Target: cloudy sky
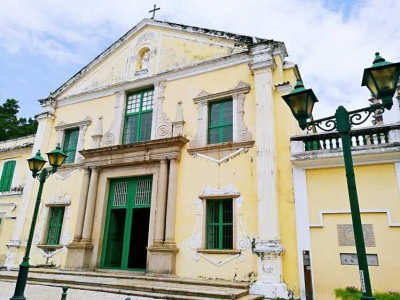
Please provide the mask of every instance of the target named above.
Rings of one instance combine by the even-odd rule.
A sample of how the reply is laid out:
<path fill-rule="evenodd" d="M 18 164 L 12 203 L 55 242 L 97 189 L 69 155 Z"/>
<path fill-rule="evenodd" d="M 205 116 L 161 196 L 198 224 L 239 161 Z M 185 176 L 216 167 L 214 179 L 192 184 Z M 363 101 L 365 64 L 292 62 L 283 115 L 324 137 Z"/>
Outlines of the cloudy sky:
<path fill-rule="evenodd" d="M 155 19 L 284 41 L 290 54 L 288 60 L 298 63 L 306 87 L 312 87 L 321 101 L 315 109 L 315 117 L 322 117 L 332 114 L 339 104 L 351 109 L 367 105 L 368 91 L 360 86 L 363 69 L 371 65 L 376 51 L 389 61 L 400 61 L 400 0 L 394 0 L 200 0 L 154 0 L 161 9 Z M 107 47 L 144 18 L 149 17 L 149 12 L 154 2 L 131 0 L 73 0 L 65 1 L 43 0 L 0 0 L 0 104 L 10 97 L 20 101 L 22 116 L 29 117 L 41 111 L 36 99 L 44 98 L 62 84 Z"/>

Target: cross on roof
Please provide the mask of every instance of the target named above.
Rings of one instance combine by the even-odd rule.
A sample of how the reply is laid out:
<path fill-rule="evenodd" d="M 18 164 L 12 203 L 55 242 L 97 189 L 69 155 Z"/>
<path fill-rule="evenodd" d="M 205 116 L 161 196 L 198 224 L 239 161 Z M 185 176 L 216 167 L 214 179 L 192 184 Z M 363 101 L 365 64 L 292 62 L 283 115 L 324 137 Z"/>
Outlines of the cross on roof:
<path fill-rule="evenodd" d="M 150 18 L 153 19 L 155 18 L 155 12 L 158 10 L 160 10 L 160 8 L 156 8 L 156 6 L 155 4 L 153 10 L 150 10 L 149 13 L 153 13 L 153 16 Z"/>

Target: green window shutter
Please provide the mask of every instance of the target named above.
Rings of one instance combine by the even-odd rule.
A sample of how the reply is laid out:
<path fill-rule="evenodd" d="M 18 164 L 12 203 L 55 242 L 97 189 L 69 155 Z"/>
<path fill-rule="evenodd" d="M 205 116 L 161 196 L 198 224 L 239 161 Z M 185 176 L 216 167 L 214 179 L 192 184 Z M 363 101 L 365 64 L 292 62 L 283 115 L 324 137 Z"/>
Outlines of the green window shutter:
<path fill-rule="evenodd" d="M 1 177 L 0 182 L 0 192 L 5 192 L 10 191 L 13 177 L 16 163 L 16 161 L 8 161 L 3 164 L 3 168 Z"/>
<path fill-rule="evenodd" d="M 208 132 L 208 143 L 211 144 L 218 143 L 229 142 L 233 140 L 233 104 L 232 100 L 224 100 L 209 104 Z"/>
<path fill-rule="evenodd" d="M 207 206 L 206 219 L 207 223 L 206 226 L 207 231 L 206 238 L 206 249 L 233 249 L 233 203 L 232 199 L 225 199 L 223 200 L 208 200 L 206 204 Z"/>
<path fill-rule="evenodd" d="M 46 241 L 46 245 L 58 245 L 59 243 L 62 226 L 65 208 L 63 207 L 51 207 L 49 213 L 50 216 L 49 221 L 47 235 Z"/>
<path fill-rule="evenodd" d="M 127 98 L 127 102 L 125 116 L 125 121 L 123 139 L 123 144 L 133 143 L 143 141 L 150 140 L 151 136 L 152 118 L 153 106 L 154 94 L 154 90 L 153 89 L 149 90 L 145 90 L 129 94 L 128 94 Z"/>
<path fill-rule="evenodd" d="M 75 128 L 77 129 L 70 129 L 65 131 L 65 136 L 63 146 L 63 151 L 67 156 L 65 163 L 74 163 L 75 159 L 76 152 L 79 133 L 79 128 Z"/>

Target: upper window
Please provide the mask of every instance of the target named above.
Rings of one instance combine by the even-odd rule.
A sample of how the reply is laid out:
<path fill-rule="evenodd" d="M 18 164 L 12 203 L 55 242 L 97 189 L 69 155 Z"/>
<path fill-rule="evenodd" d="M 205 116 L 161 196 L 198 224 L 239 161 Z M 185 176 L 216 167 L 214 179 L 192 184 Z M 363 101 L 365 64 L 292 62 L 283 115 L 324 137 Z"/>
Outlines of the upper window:
<path fill-rule="evenodd" d="M 123 140 L 123 144 L 133 143 L 143 141 L 150 140 L 151 136 L 152 118 L 153 107 L 154 91 L 153 89 L 149 89 L 129 94 L 128 93 L 127 100 L 125 118 L 125 122 Z"/>
<path fill-rule="evenodd" d="M 58 245 L 59 243 L 62 226 L 63 222 L 65 207 L 50 207 L 50 211 L 49 215 L 50 215 L 48 226 L 46 241 L 46 245 Z"/>
<path fill-rule="evenodd" d="M 225 101 L 214 102 L 209 105 L 209 113 L 208 136 L 208 143 L 210 144 L 226 142 L 229 142 L 233 140 L 233 106 L 232 100 L 223 100 Z"/>
<path fill-rule="evenodd" d="M 0 192 L 6 192 L 10 191 L 13 177 L 16 163 L 16 161 L 8 161 L 3 164 L 3 168 L 1 177 L 0 182 Z"/>
<path fill-rule="evenodd" d="M 78 140 L 79 132 L 79 128 L 74 128 L 76 129 L 70 129 L 65 131 L 65 136 L 63 146 L 63 151 L 67 156 L 65 163 L 74 163 L 76 154 Z"/>
<path fill-rule="evenodd" d="M 207 200 L 207 207 L 206 218 L 207 222 L 206 227 L 207 232 L 206 237 L 206 249 L 233 249 L 233 203 L 232 199 L 224 199 L 222 200 Z"/>

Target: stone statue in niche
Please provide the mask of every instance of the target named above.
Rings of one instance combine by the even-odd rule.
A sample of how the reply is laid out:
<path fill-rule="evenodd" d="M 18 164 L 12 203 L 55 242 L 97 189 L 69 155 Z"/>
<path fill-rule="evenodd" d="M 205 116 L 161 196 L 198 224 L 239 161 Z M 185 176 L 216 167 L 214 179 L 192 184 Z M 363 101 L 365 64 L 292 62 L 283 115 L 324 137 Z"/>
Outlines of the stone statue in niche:
<path fill-rule="evenodd" d="M 149 68 L 149 62 L 150 56 L 149 52 L 151 51 L 147 51 L 144 55 L 141 61 L 141 70 L 148 70 Z"/>

